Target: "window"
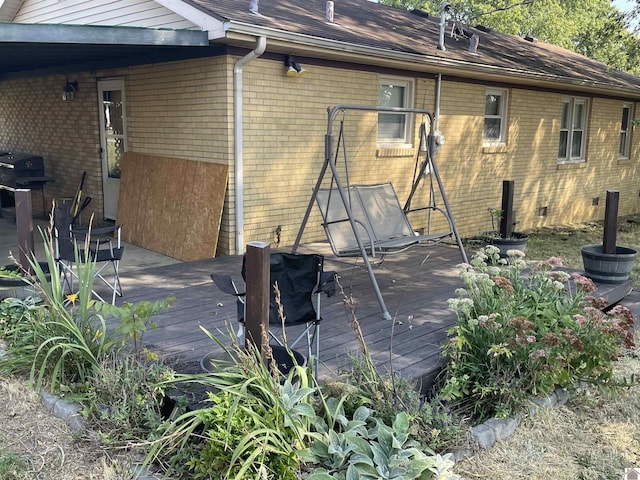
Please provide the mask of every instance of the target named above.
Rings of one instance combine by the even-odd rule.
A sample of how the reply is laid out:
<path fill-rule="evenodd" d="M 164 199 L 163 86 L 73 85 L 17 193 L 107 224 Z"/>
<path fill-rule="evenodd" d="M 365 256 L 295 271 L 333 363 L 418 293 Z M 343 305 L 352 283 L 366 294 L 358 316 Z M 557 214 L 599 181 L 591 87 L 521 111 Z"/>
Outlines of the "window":
<path fill-rule="evenodd" d="M 622 110 L 622 114 L 620 132 L 618 158 L 629 159 L 629 154 L 630 137 L 631 117 L 632 113 L 631 110 L 631 105 L 624 103 Z"/>
<path fill-rule="evenodd" d="M 412 143 L 410 137 L 412 129 L 412 115 L 407 113 L 398 113 L 380 112 L 378 115 L 378 143 L 384 144 L 403 145 L 408 145 Z M 379 85 L 379 98 L 378 102 L 379 106 L 386 107 L 413 108 L 413 83 L 411 80 L 398 78 L 381 78 Z"/>
<path fill-rule="evenodd" d="M 587 107 L 587 99 L 571 97 L 563 99 L 560 132 L 560 136 L 558 156 L 558 160 L 566 162 L 584 161 L 585 157 L 586 139 Z"/>
<path fill-rule="evenodd" d="M 485 102 L 485 113 L 484 122 L 483 145 L 493 145 L 506 144 L 506 121 L 507 90 L 490 89 L 486 91 Z"/>

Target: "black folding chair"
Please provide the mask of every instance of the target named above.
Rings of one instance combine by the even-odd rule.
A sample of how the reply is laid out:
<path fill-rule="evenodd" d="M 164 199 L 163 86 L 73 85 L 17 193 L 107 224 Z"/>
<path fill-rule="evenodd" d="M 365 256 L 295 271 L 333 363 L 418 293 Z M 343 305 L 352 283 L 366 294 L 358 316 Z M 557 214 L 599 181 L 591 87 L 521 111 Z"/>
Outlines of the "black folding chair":
<path fill-rule="evenodd" d="M 54 210 L 54 228 L 55 260 L 64 283 L 71 293 L 73 293 L 73 282 L 79 277 L 73 267 L 75 261 L 85 262 L 90 261 L 95 263 L 94 278 L 98 278 L 110 289 L 112 297 L 111 303 L 115 304 L 116 295 L 122 297 L 122 290 L 120 280 L 119 265 L 124 253 L 124 247 L 121 243 L 121 225 L 87 229 L 73 229 L 74 218 L 68 205 L 57 205 Z M 92 294 L 101 301 L 106 301 L 93 289 Z M 113 270 L 112 274 L 107 274 L 107 268 L 110 264 Z"/>
<path fill-rule="evenodd" d="M 324 256 L 309 254 L 271 253 L 270 258 L 270 289 L 271 295 L 269 313 L 270 337 L 281 346 L 285 345 L 283 330 L 277 335 L 271 330 L 281 327 L 305 326 L 293 342 L 285 342 L 292 351 L 301 340 L 306 339 L 308 360 L 314 359 L 314 375 L 318 378 L 320 347 L 321 295 L 331 296 L 335 291 L 335 272 L 323 272 Z M 211 274 L 211 278 L 220 290 L 237 298 L 237 310 L 239 323 L 238 340 L 244 342 L 245 292 L 239 290 L 229 275 L 223 274 Z M 243 258 L 242 275 L 246 279 L 246 264 Z M 279 307 L 281 306 L 284 314 L 284 319 L 280 318 Z M 280 305 L 276 301 L 276 287 L 279 293 Z"/>

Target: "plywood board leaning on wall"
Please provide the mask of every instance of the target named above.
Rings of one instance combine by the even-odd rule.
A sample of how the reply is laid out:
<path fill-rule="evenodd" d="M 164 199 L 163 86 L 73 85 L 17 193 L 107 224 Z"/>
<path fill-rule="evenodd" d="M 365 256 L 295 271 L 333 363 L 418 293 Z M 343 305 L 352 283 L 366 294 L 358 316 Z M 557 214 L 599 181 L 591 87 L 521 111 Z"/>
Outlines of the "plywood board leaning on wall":
<path fill-rule="evenodd" d="M 122 226 L 123 241 L 184 261 L 198 260 L 215 256 L 228 177 L 228 169 L 226 165 L 127 152 L 123 158 L 117 220 Z"/>

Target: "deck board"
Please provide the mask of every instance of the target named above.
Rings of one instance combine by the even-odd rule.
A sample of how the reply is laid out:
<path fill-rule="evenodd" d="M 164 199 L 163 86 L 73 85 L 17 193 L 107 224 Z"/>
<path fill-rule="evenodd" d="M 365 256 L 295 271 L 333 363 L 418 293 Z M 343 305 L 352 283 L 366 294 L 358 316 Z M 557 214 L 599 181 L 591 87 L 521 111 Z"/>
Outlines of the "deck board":
<path fill-rule="evenodd" d="M 325 271 L 332 270 L 339 274 L 339 287 L 334 296 L 322 298 L 320 378 L 326 380 L 339 374 L 350 365 L 349 356 L 360 352 L 360 345 L 352 326 L 354 314 L 358 322 L 375 365 L 382 371 L 393 371 L 403 376 L 415 379 L 427 386 L 439 369 L 441 345 L 456 317 L 448 307 L 447 300 L 455 296 L 455 289 L 461 286 L 457 266 L 461 261 L 460 251 L 455 246 L 440 244 L 408 251 L 388 258 L 375 268 L 376 277 L 392 320 L 383 319 L 367 273 L 363 266 L 337 262 L 326 256 Z M 125 297 L 117 302 L 161 299 L 171 295 L 176 297 L 175 306 L 154 318 L 158 328 L 145 332 L 144 343 L 170 362 L 198 364 L 204 356 L 220 349 L 199 327 L 205 328 L 225 342 L 229 342 L 228 332 L 237 328 L 235 298 L 220 291 L 211 280 L 210 273 L 229 273 L 243 289 L 240 272 L 242 260 L 241 256 L 225 256 L 209 259 L 130 271 L 122 279 Z M 630 292 L 628 285 L 599 285 L 598 294 L 616 302 Z M 300 327 L 288 327 L 288 339 L 296 338 Z M 306 348 L 298 345 L 297 350 L 303 352 Z"/>
<path fill-rule="evenodd" d="M 387 259 L 374 270 L 392 320 L 383 319 L 367 273 L 361 264 L 356 266 L 325 259 L 325 269 L 338 272 L 342 292 L 338 291 L 331 297 L 322 297 L 321 352 L 321 379 L 328 379 L 349 365 L 349 355 L 359 353 L 360 346 L 352 327 L 352 310 L 345 302 L 345 296 L 352 298 L 357 319 L 375 363 L 385 370 L 392 369 L 400 374 L 421 377 L 430 375 L 437 366 L 439 347 L 454 319 L 446 303 L 460 284 L 456 267 L 461 258 L 457 248 L 445 244 L 406 252 Z M 117 302 L 161 299 L 173 294 L 177 301 L 168 311 L 154 317 L 157 327 L 144 333 L 144 344 L 172 361 L 195 363 L 219 347 L 204 334 L 200 326 L 227 340 L 228 328 L 236 329 L 236 306 L 234 297 L 220 292 L 209 277 L 212 272 L 229 273 L 242 286 L 240 271 L 242 258 L 238 256 L 226 256 L 153 268 L 131 272 L 122 278 L 125 296 Z M 297 337 L 298 327 L 286 329 L 289 339 Z M 389 364 L 392 329 L 393 333 L 392 351 L 393 363 Z"/>

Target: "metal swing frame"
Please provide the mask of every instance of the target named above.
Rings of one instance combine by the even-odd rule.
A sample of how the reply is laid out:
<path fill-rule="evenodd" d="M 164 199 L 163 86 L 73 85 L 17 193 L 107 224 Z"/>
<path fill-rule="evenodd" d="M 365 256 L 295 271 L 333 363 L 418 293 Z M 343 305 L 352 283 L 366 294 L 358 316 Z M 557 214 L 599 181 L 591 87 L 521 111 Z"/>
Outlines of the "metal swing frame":
<path fill-rule="evenodd" d="M 468 263 L 467 257 L 455 224 L 448 201 L 434 158 L 436 148 L 433 129 L 433 113 L 424 109 L 339 104 L 327 109 L 328 113 L 327 132 L 325 136 L 325 158 L 302 222 L 292 249 L 292 253 L 296 252 L 300 245 L 302 237 L 328 169 L 331 170 L 332 182 L 337 190 L 345 210 L 353 235 L 357 243 L 357 249 L 367 271 L 384 319 L 391 320 L 391 316 L 387 308 L 374 273 L 372 263 L 367 252 L 367 248 L 360 232 L 362 228 L 362 222 L 356 219 L 351 208 L 351 197 L 352 193 L 347 171 L 347 183 L 346 188 L 342 181 L 337 165 L 338 152 L 334 148 L 333 123 L 339 114 L 348 110 L 356 111 L 406 113 L 421 115 L 429 119 L 428 132 L 424 120 L 420 127 L 420 142 L 419 153 L 422 146 L 426 146 L 425 158 L 420 167 L 418 172 L 414 172 L 414 177 L 411 190 L 403 209 L 403 215 L 412 210 L 411 202 L 423 177 L 427 175 L 431 176 L 430 203 L 429 208 L 441 211 L 447 218 L 451 231 L 442 234 L 422 236 L 426 239 L 431 236 L 439 238 L 446 236 L 454 237 L 461 254 L 463 262 Z M 445 210 L 435 207 L 435 193 L 433 184 L 435 178 Z M 413 244 L 420 242 L 420 235 L 413 238 L 406 237 Z M 343 142 L 343 152 L 345 164 L 348 162 L 346 150 Z M 430 228 L 430 213 L 427 226 Z M 342 140 L 342 129 L 338 142 Z"/>

